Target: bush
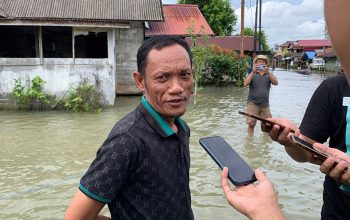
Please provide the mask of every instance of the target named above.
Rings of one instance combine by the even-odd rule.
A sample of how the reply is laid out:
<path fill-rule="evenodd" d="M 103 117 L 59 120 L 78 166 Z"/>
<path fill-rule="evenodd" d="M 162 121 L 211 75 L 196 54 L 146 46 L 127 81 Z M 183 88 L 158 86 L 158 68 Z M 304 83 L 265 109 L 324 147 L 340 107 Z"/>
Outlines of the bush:
<path fill-rule="evenodd" d="M 216 45 L 212 45 L 208 47 L 200 46 L 194 46 L 192 50 L 194 55 L 194 64 L 195 80 L 198 86 L 209 85 L 221 86 L 228 83 L 234 83 L 241 86 L 247 71 L 248 67 L 248 60 L 244 58 L 239 58 L 236 52 L 229 50 L 223 49 Z"/>
<path fill-rule="evenodd" d="M 64 105 L 67 110 L 75 112 L 97 112 L 101 111 L 102 107 L 102 96 L 103 98 L 102 92 L 100 86 L 101 83 L 97 76 L 95 76 L 95 85 L 89 85 L 87 79 L 85 79 L 81 82 L 79 84 L 76 88 L 71 90 L 67 99 L 66 100 Z"/>
<path fill-rule="evenodd" d="M 21 79 L 15 79 L 15 85 L 11 93 L 11 95 L 15 100 L 17 109 L 22 110 L 32 110 L 34 104 L 38 104 L 41 106 L 44 104 L 50 105 L 51 102 L 48 95 L 42 91 L 42 88 L 45 83 L 45 81 L 43 80 L 38 76 L 34 77 L 31 82 L 32 86 L 26 90 L 24 86 L 22 86 L 22 84 Z"/>

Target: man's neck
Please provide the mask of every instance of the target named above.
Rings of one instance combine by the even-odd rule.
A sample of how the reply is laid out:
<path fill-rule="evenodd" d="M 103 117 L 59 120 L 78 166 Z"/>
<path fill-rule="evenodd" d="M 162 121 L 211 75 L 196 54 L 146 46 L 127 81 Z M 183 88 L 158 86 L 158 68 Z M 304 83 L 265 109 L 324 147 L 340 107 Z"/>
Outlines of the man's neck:
<path fill-rule="evenodd" d="M 166 122 L 175 133 L 179 132 L 178 131 L 178 128 L 175 122 L 175 118 L 164 118 L 164 119 Z"/>

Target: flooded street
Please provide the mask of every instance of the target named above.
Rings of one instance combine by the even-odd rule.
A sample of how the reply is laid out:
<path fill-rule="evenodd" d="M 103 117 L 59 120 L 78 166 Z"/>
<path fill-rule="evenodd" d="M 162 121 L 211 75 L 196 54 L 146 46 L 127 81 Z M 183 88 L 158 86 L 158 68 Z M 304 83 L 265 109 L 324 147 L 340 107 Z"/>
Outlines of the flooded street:
<path fill-rule="evenodd" d="M 95 156 L 97 150 L 106 137 L 116 121 L 135 108 L 140 101 L 140 97 L 118 97 L 116 108 L 106 110 L 98 114 L 88 113 L 42 112 L 0 112 L 0 219 L 62 219 L 65 211 L 78 186 L 79 180 L 86 170 Z M 320 211 L 322 203 L 322 186 L 324 177 L 317 166 L 305 163 L 297 163 L 290 158 L 285 151 L 283 146 L 271 141 L 267 135 L 262 133 L 258 125 L 253 137 L 247 136 L 245 118 L 238 114 L 238 110 L 245 110 L 248 88 L 225 87 L 223 88 L 205 88 L 198 93 L 197 97 L 193 98 L 184 118 L 191 129 L 191 159 L 190 182 L 192 197 L 192 206 L 196 219 L 202 220 L 223 219 L 247 219 L 228 205 L 223 195 L 220 184 L 220 172 L 218 167 L 198 143 L 199 138 L 206 136 L 219 135 L 224 137 L 233 147 L 254 169 L 260 167 L 274 183 L 279 197 L 279 202 L 287 219 L 320 219 Z M 271 88 L 270 97 L 271 112 L 274 117 L 285 117 L 291 119 L 299 125 L 312 94 L 319 84 L 330 75 L 320 74 L 303 75 L 293 72 L 275 70 L 275 74 L 279 80 L 279 85 Z M 108 214 L 108 210 L 104 208 L 103 213 Z"/>

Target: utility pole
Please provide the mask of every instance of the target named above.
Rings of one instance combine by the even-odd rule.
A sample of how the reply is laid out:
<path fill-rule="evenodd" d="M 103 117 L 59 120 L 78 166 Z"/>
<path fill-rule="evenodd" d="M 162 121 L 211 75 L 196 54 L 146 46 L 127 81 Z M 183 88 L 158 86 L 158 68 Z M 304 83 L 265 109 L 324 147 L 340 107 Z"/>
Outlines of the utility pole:
<path fill-rule="evenodd" d="M 241 40 L 240 45 L 240 56 L 241 58 L 244 57 L 244 16 L 245 4 L 244 0 L 241 0 L 241 31 L 240 36 Z"/>
<path fill-rule="evenodd" d="M 258 1 L 260 0 L 256 0 L 256 6 L 255 19 L 254 34 L 254 40 L 253 44 L 254 42 L 253 46 L 254 44 L 253 49 L 253 59 L 256 55 L 256 48 L 257 32 L 257 25 L 258 9 Z"/>
<path fill-rule="evenodd" d="M 261 42 L 262 38 L 261 25 L 262 8 L 262 0 L 260 0 L 259 5 L 259 55 L 261 52 Z"/>

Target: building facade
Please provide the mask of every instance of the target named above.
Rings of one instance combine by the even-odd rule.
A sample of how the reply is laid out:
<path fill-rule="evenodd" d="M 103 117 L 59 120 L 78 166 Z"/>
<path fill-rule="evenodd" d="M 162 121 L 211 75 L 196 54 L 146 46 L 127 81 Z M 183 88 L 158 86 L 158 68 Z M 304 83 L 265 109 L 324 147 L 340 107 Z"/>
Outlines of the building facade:
<path fill-rule="evenodd" d="M 95 0 L 84 1 L 80 0 L 0 0 L 0 99 L 7 99 L 15 84 L 15 79 L 20 79 L 28 87 L 33 77 L 40 76 L 45 82 L 44 91 L 59 98 L 71 87 L 84 80 L 94 83 L 96 78 L 100 80 L 104 98 L 104 104 L 113 106 L 116 94 L 138 94 L 139 92 L 134 83 L 132 72 L 137 70 L 136 57 L 138 48 L 144 40 L 144 21 L 163 21 L 161 0 L 107 0 L 103 1 Z"/>

